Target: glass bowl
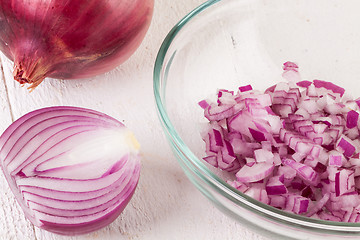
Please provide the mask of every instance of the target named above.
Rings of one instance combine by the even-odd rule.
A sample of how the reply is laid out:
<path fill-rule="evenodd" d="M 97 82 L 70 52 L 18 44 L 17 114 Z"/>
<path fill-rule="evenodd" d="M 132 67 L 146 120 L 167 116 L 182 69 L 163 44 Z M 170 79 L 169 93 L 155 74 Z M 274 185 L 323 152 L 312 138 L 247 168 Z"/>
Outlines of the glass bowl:
<path fill-rule="evenodd" d="M 202 125 L 206 123 L 202 109 L 198 106 L 198 102 L 216 94 L 217 89 L 236 90 L 239 86 L 250 84 L 256 89 L 263 90 L 281 80 L 282 64 L 287 61 L 294 61 L 299 65 L 302 79 L 320 79 L 332 82 L 343 87 L 356 99 L 360 94 L 360 17 L 358 13 L 360 1 L 308 0 L 297 1 L 279 0 L 275 1 L 265 0 L 213 0 L 206 2 L 188 14 L 169 32 L 160 49 L 156 60 L 154 72 L 154 91 L 158 114 L 168 140 L 182 168 L 194 185 L 222 211 L 257 232 L 276 239 L 321 239 L 325 237 L 332 239 L 360 237 L 360 224 L 325 221 L 301 216 L 282 211 L 252 199 L 229 185 L 224 180 L 226 174 L 213 168 L 202 160 L 205 155 L 205 146 L 200 134 Z"/>

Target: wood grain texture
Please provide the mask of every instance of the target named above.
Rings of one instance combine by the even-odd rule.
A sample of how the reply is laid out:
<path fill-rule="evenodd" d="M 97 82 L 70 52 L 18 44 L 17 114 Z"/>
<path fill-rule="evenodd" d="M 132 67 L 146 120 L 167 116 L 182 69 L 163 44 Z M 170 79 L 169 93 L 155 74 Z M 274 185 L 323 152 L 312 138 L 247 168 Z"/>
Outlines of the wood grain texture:
<path fill-rule="evenodd" d="M 164 38 L 174 24 L 178 22 L 184 15 L 203 2 L 203 0 L 187 0 L 177 1 L 157 0 L 155 4 L 153 20 L 147 35 L 140 47 L 129 60 L 111 72 L 89 79 L 65 81 L 63 80 L 47 79 L 31 93 L 12 79 L 12 63 L 2 56 L 2 61 L 5 79 L 0 79 L 0 104 L 1 110 L 0 128 L 2 132 L 11 121 L 11 115 L 15 119 L 32 110 L 47 106 L 62 105 L 70 105 L 91 108 L 108 114 L 120 120 L 133 131 L 141 145 L 142 163 L 142 171 L 138 187 L 129 205 L 117 220 L 106 228 L 87 235 L 75 237 L 67 237 L 56 235 L 34 227 L 27 221 L 16 203 L 3 177 L 0 177 L 0 239 L 73 240 L 115 239 L 119 240 L 126 239 L 156 240 L 161 239 L 233 239 L 256 240 L 265 239 L 248 230 L 216 209 L 190 182 L 182 171 L 170 149 L 162 132 L 156 113 L 152 90 L 152 80 L 153 68 L 157 52 Z"/>
<path fill-rule="evenodd" d="M 23 213 L 16 201 L 14 196 L 9 188 L 4 176 L 0 173 L 0 240 L 15 239 L 35 239 L 34 228 L 25 218 Z M 9 102 L 8 90 L 5 81 L 5 71 L 2 65 L 4 59 L 1 55 L 0 62 L 0 132 L 2 133 L 13 120 L 10 103 Z"/>

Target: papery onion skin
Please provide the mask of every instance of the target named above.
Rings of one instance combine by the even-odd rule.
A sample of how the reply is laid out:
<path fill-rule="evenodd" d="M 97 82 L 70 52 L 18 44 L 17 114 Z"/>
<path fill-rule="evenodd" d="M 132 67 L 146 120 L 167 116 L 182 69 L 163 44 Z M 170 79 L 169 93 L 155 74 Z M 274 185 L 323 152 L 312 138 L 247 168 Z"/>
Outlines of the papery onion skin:
<path fill-rule="evenodd" d="M 8 127 L 0 137 L 0 165 L 12 191 L 28 219 L 37 227 L 62 235 L 76 235 L 88 233 L 104 227 L 114 221 L 124 209 L 134 194 L 140 175 L 140 161 L 138 153 L 138 144 L 129 130 L 120 122 L 102 113 L 88 109 L 73 107 L 60 106 L 40 109 L 29 113 L 20 118 Z"/>
<path fill-rule="evenodd" d="M 0 0 L 0 49 L 10 60 L 14 61 L 14 79 L 22 84 L 29 83 L 31 88 L 35 88 L 46 77 L 65 79 L 73 79 L 91 77 L 108 71 L 122 63 L 130 57 L 141 43 L 149 27 L 153 12 L 154 0 L 79 0 L 75 1 L 59 0 L 50 0 L 46 1 L 36 0 L 31 1 L 19 0 L 10 1 L 6 0 Z"/>

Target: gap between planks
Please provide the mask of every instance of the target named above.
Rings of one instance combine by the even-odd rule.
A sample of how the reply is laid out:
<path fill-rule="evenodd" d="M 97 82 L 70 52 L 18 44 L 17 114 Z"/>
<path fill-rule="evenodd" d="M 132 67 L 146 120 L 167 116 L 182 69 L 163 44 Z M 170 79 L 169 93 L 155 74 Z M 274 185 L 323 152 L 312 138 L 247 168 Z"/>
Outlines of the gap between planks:
<path fill-rule="evenodd" d="M 1 58 L 0 59 L 0 71 L 1 77 L 3 80 L 3 82 L 5 90 L 6 96 L 6 100 L 8 104 L 8 106 L 10 113 L 11 121 L 14 122 L 14 117 L 11 104 L 10 101 L 7 85 L 6 83 L 4 70 L 3 66 L 3 62 Z"/>

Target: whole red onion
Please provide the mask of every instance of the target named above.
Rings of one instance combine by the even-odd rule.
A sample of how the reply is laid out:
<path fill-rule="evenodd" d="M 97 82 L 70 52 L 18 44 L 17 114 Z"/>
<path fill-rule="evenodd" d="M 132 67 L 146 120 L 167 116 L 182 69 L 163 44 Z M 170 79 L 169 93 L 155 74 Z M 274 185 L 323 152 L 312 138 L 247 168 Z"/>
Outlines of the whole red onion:
<path fill-rule="evenodd" d="M 14 78 L 22 84 L 27 83 L 31 84 L 30 88 L 36 87 L 46 77 L 69 79 L 90 77 L 108 71 L 117 66 L 129 58 L 141 43 L 150 24 L 153 10 L 154 0 L 49 0 L 45 1 L 39 0 L 0 0 L 0 50 L 10 59 L 14 62 Z"/>

